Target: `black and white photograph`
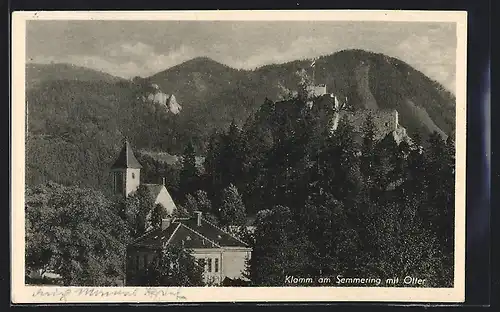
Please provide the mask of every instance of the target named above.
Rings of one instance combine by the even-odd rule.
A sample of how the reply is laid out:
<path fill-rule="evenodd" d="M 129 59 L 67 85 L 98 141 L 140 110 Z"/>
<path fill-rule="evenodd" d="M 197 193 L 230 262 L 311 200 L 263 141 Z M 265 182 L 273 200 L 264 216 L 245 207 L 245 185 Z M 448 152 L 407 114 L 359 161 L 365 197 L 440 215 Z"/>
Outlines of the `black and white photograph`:
<path fill-rule="evenodd" d="M 338 297 L 353 288 L 376 302 L 377 291 L 385 290 L 384 300 L 438 296 L 434 301 L 463 300 L 465 232 L 465 13 L 422 12 L 406 15 L 371 13 L 344 13 L 308 12 L 305 19 L 296 14 L 268 11 L 263 19 L 257 11 L 230 15 L 221 12 L 174 14 L 162 19 L 153 14 L 122 15 L 55 15 L 26 12 L 19 21 L 20 37 L 15 38 L 20 54 L 13 65 L 16 93 L 12 111 L 18 111 L 19 182 L 18 195 L 13 195 L 13 222 L 17 247 L 13 270 L 21 297 L 32 302 L 115 299 L 156 301 L 269 300 L 275 287 L 280 287 L 279 300 L 309 300 L 300 296 L 317 292 L 316 300 L 356 298 L 352 296 Z M 400 291 L 395 298 L 387 294 Z"/>

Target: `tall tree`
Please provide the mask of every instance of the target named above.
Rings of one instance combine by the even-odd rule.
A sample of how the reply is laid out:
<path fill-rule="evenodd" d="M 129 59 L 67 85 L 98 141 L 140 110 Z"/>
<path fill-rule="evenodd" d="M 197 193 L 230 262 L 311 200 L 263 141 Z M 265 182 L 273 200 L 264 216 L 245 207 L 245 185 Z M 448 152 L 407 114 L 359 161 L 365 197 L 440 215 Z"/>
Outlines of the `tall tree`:
<path fill-rule="evenodd" d="M 151 226 L 154 228 L 161 228 L 162 222 L 162 221 L 166 216 L 167 218 L 167 213 L 163 206 L 159 203 L 155 205 L 151 213 Z"/>
<path fill-rule="evenodd" d="M 243 158 L 240 130 L 233 120 L 227 132 L 211 138 L 209 146 L 209 153 L 205 162 L 206 173 L 210 182 L 210 189 L 212 200 L 216 205 L 220 204 L 222 190 L 231 184 L 243 187 Z"/>
<path fill-rule="evenodd" d="M 455 183 L 454 174 L 455 152 L 453 139 L 451 139 L 446 142 L 442 140 L 441 136 L 435 132 L 429 136 L 427 148 L 425 151 L 426 165 L 428 169 L 426 176 L 427 186 L 427 192 L 426 215 L 425 220 L 430 228 L 436 231 L 441 239 L 444 247 L 448 252 L 452 252 L 453 248 L 454 210 L 454 205 Z"/>
<path fill-rule="evenodd" d="M 198 203 L 197 199 L 191 194 L 187 194 L 186 197 L 186 199 L 183 206 L 191 213 L 199 210 Z"/>
<path fill-rule="evenodd" d="M 179 182 L 180 186 L 180 192 L 183 196 L 194 193 L 198 189 L 199 177 L 199 172 L 196 163 L 196 157 L 194 147 L 191 141 L 186 145 L 182 159 L 182 168 L 180 174 Z"/>
<path fill-rule="evenodd" d="M 266 99 L 255 116 L 255 118 L 251 118 L 247 121 L 246 126 L 240 137 L 241 149 L 242 169 L 243 173 L 240 179 L 242 188 L 240 188 L 248 213 L 254 213 L 261 209 L 264 201 L 263 196 L 263 191 L 266 187 L 267 183 L 265 163 L 273 147 L 274 142 L 269 122 L 274 110 L 274 103 Z"/>
<path fill-rule="evenodd" d="M 207 214 L 208 213 L 213 213 L 212 203 L 211 202 L 209 198 L 207 193 L 203 190 L 197 190 L 195 194 L 195 198 L 197 203 L 197 209 Z"/>
<path fill-rule="evenodd" d="M 242 176 L 242 162 L 241 143 L 240 138 L 241 132 L 234 120 L 230 125 L 226 135 L 224 136 L 223 141 L 223 147 L 222 151 L 221 156 L 218 163 L 219 165 L 219 169 L 223 172 L 222 187 L 226 187 L 231 183 L 235 184 L 239 183 L 240 179 Z"/>
<path fill-rule="evenodd" d="M 359 147 L 354 136 L 353 127 L 349 122 L 346 116 L 341 119 L 337 128 L 333 134 L 327 141 L 323 150 L 319 158 L 319 166 L 321 171 L 319 174 L 319 184 L 323 191 L 330 193 L 337 199 L 344 202 L 348 201 L 353 202 L 357 197 L 362 186 L 362 182 L 359 164 Z"/>

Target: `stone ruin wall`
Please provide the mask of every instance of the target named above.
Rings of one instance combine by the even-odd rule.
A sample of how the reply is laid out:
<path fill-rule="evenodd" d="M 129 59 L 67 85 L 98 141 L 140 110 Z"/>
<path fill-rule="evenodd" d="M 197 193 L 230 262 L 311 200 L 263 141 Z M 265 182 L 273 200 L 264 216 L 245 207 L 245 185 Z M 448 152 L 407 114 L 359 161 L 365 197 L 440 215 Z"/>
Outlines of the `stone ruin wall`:
<path fill-rule="evenodd" d="M 354 131 L 360 133 L 363 131 L 363 127 L 365 123 L 368 116 L 371 115 L 375 126 L 375 139 L 380 140 L 388 134 L 398 130 L 399 125 L 398 122 L 398 114 L 396 110 L 370 110 L 362 109 L 364 110 L 346 111 L 342 111 L 336 115 L 333 124 L 333 131 L 338 127 L 338 123 L 342 118 L 347 117 L 350 124 L 354 127 Z"/>
<path fill-rule="evenodd" d="M 350 124 L 354 127 L 354 131 L 361 134 L 367 117 L 371 114 L 375 127 L 375 139 L 378 140 L 382 139 L 387 135 L 392 133 L 398 143 L 403 139 L 407 137 L 405 129 L 399 125 L 398 114 L 397 110 L 393 109 L 378 109 L 374 110 L 368 109 L 357 109 L 353 111 L 345 110 L 339 107 L 348 99 L 343 99 L 333 95 L 326 95 L 317 99 L 312 106 L 307 108 L 318 110 L 317 114 L 324 109 L 328 109 L 341 110 L 334 117 L 331 130 L 336 131 L 339 122 L 345 115 L 348 119 Z M 292 101 L 275 102 L 275 108 L 277 115 L 285 116 L 291 114 L 292 110 L 293 110 Z"/>

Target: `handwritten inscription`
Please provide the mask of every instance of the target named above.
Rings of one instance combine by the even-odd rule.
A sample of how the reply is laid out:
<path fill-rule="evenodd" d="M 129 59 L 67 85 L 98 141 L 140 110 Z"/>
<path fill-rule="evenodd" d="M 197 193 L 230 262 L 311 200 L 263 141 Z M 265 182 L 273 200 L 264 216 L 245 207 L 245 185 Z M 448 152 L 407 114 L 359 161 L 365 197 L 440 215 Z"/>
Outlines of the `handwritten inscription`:
<path fill-rule="evenodd" d="M 127 297 L 132 299 L 135 298 L 142 298 L 146 297 L 155 300 L 183 300 L 188 299 L 181 293 L 182 289 L 180 287 L 170 288 L 157 288 L 153 287 L 145 288 L 119 289 L 110 289 L 89 287 L 77 288 L 37 288 L 32 295 L 34 297 L 40 297 L 53 298 L 64 303 L 73 297 L 102 297 L 110 299 Z"/>
<path fill-rule="evenodd" d="M 154 299 L 157 299 L 172 296 L 170 297 L 174 297 L 176 300 L 185 299 L 187 298 L 181 294 L 181 288 L 177 288 L 173 289 L 169 288 L 165 289 L 153 288 L 146 288 L 145 291 L 144 295 L 145 295 Z"/>

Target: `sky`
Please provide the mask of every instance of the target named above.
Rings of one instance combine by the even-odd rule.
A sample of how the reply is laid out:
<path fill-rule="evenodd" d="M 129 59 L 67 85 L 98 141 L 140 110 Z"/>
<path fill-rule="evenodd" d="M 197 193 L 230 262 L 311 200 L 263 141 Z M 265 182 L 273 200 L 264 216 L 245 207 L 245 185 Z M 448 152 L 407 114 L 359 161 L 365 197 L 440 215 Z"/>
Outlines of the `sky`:
<path fill-rule="evenodd" d="M 146 77 L 196 57 L 205 56 L 234 68 L 251 69 L 274 63 L 283 63 L 299 59 L 309 59 L 347 49 L 361 49 L 384 54 L 404 61 L 445 86 L 451 92 L 455 92 L 457 36 L 455 23 L 406 22 L 316 21 L 98 21 L 31 20 L 27 22 L 26 62 L 35 63 L 68 63 L 95 69 L 125 78 L 137 76 Z"/>

